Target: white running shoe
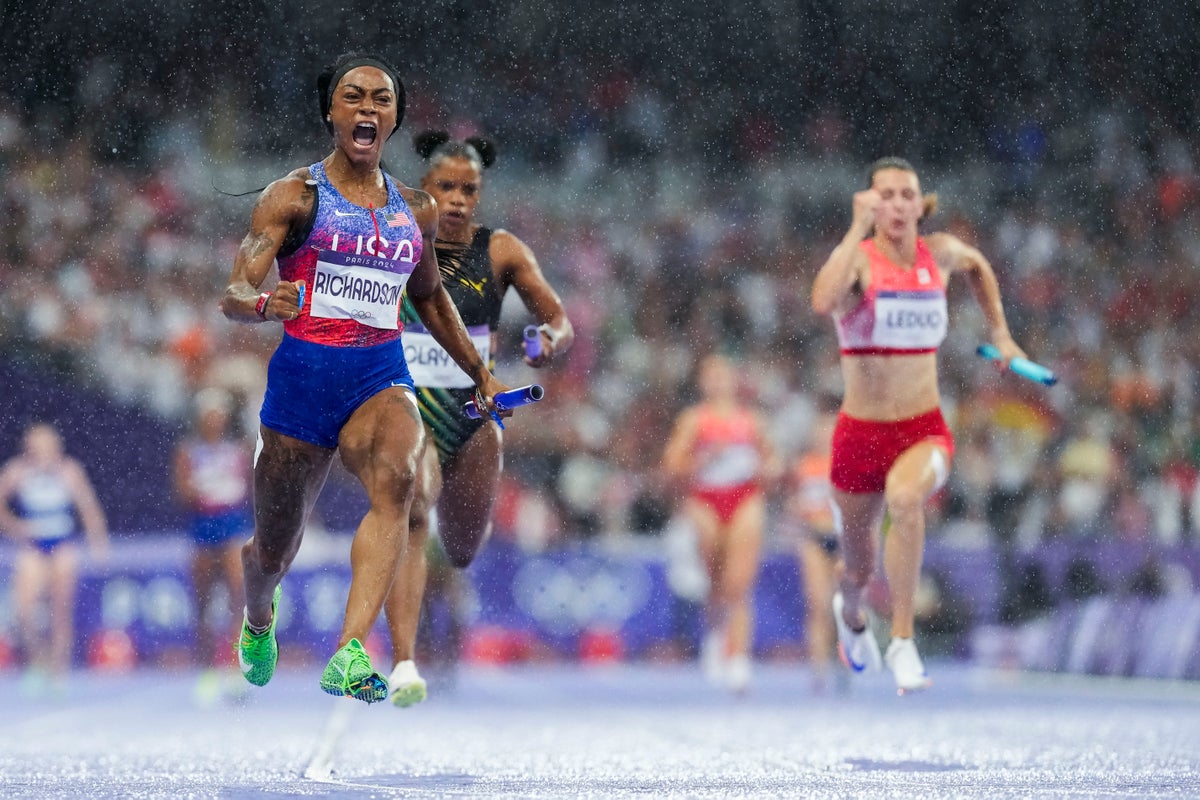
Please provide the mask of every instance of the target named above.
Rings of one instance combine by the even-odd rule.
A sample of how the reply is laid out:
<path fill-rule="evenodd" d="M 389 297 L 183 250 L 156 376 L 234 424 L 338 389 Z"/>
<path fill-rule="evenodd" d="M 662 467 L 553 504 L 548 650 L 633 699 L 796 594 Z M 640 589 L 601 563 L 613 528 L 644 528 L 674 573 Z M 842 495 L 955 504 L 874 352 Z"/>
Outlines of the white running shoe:
<path fill-rule="evenodd" d="M 918 691 L 928 688 L 931 684 L 912 638 L 892 638 L 886 652 L 886 663 L 893 673 L 899 694 Z"/>
<path fill-rule="evenodd" d="M 749 656 L 745 654 L 738 654 L 729 658 L 726 663 L 725 676 L 726 685 L 730 691 L 740 695 L 747 691 L 751 682 L 752 666 Z"/>
<path fill-rule="evenodd" d="M 724 637 L 720 631 L 711 631 L 704 638 L 701 645 L 700 658 L 701 669 L 706 679 L 713 684 L 721 684 L 725 678 L 726 660 L 724 652 L 725 646 Z"/>
<path fill-rule="evenodd" d="M 832 604 L 838 636 L 838 649 L 842 662 L 855 672 L 878 672 L 882 670 L 882 660 L 878 644 L 868 624 L 862 631 L 853 631 L 845 621 L 843 616 L 844 600 L 842 594 L 839 590 L 834 596 Z"/>
<path fill-rule="evenodd" d="M 405 708 L 421 702 L 427 698 L 427 683 L 419 674 L 414 661 L 410 660 L 398 662 L 389 678 L 388 682 L 390 689 L 390 699 L 393 705 L 400 708 Z"/>

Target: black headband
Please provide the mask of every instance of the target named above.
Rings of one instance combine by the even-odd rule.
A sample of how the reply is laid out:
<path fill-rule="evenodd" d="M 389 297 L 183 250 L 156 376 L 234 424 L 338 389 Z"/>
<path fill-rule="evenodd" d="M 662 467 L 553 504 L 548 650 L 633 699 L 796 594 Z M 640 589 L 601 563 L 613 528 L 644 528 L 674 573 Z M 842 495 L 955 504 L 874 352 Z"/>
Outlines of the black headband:
<path fill-rule="evenodd" d="M 406 95 L 404 85 L 391 66 L 379 59 L 364 56 L 352 58 L 332 72 L 325 72 L 317 78 L 322 119 L 329 132 L 333 132 L 332 123 L 326 118 L 330 111 L 333 91 L 348 72 L 363 66 L 368 66 L 379 69 L 392 79 L 397 99 L 397 116 L 395 126 L 389 136 L 399 128 L 404 116 L 406 105 Z"/>

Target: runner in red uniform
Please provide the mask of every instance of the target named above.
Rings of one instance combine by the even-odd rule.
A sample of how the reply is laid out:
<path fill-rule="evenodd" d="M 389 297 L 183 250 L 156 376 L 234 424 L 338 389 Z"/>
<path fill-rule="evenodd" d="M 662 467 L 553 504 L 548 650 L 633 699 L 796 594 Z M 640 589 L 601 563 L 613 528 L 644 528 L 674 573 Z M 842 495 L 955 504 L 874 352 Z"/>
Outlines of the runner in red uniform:
<path fill-rule="evenodd" d="M 702 647 L 702 663 L 710 679 L 722 681 L 731 689 L 742 692 L 749 684 L 752 622 L 751 593 L 758 570 L 765 517 L 764 483 L 778 473 L 777 460 L 764 434 L 765 427 L 757 415 L 738 400 L 737 373 L 729 360 L 714 354 L 702 361 L 698 380 L 703 400 L 681 412 L 663 456 L 666 473 L 685 484 L 688 492 L 682 509 L 697 531 L 699 551 L 710 580 L 706 617 L 707 632 Z"/>
<path fill-rule="evenodd" d="M 811 301 L 815 311 L 832 316 L 837 326 L 845 385 L 842 409 L 834 432 L 831 473 L 836 514 L 842 535 L 843 574 L 833 604 L 843 658 L 854 671 L 882 669 L 879 647 L 870 631 L 862 597 L 875 563 L 877 534 L 885 509 L 891 521 L 885 545 L 884 564 L 892 600 L 891 640 L 885 657 L 901 693 L 928 687 L 929 682 L 913 639 L 915 594 L 920 574 L 925 530 L 924 503 L 946 480 L 953 451 L 953 438 L 941 415 L 935 354 L 947 331 L 945 278 L 957 272 L 966 273 L 1004 363 L 1025 353 L 1012 340 L 1004 315 L 997 281 L 989 263 L 979 251 L 946 232 L 920 237 L 917 223 L 936 208 L 936 196 L 923 196 L 915 169 L 903 159 L 887 158 L 872 165 L 869 189 L 854 194 L 852 226 L 814 280 Z"/>

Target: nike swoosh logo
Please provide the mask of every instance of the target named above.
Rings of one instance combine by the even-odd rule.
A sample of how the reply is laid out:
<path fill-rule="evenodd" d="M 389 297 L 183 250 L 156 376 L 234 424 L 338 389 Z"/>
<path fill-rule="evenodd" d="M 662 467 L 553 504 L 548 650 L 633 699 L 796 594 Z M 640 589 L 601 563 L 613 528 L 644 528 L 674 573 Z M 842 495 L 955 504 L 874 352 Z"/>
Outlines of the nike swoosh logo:
<path fill-rule="evenodd" d="M 335 215 L 341 217 L 356 216 L 360 216 L 355 212 L 342 212 L 335 209 L 334 212 Z"/>

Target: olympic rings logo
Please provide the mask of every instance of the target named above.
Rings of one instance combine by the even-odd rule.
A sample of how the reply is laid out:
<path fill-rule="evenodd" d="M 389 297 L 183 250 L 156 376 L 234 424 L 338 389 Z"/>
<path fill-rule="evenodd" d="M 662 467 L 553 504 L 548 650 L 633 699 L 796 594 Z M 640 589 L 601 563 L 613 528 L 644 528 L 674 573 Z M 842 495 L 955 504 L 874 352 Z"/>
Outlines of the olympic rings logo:
<path fill-rule="evenodd" d="M 373 319 L 375 315 L 371 312 L 366 310 L 357 309 L 349 312 L 351 318 L 358 319 Z"/>
<path fill-rule="evenodd" d="M 611 563 L 597 559 L 575 558 L 562 563 L 540 558 L 525 563 L 514 577 L 512 591 L 517 607 L 534 619 L 546 630 L 556 635 L 572 635 L 596 624 L 623 625 L 647 604 L 651 595 L 652 583 L 647 567 L 637 563 Z"/>

